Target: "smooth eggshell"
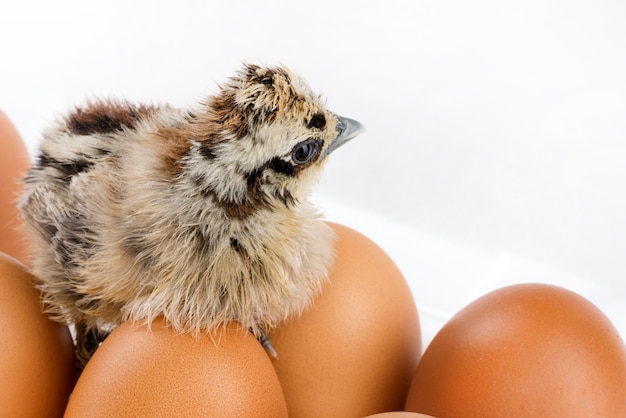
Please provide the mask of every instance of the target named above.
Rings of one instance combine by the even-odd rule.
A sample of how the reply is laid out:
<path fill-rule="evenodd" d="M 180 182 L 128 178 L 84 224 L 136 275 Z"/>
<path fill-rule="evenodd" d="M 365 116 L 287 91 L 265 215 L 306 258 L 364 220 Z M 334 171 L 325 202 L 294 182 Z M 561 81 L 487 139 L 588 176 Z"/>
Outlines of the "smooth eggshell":
<path fill-rule="evenodd" d="M 425 352 L 416 372 L 407 400 L 407 410 L 431 414 L 437 417 L 626 417 L 626 348 L 617 331 L 601 311 L 584 298 L 570 291 L 554 286 L 538 284 L 527 284 L 507 287 L 483 296 L 456 314 L 439 332 Z"/>
<path fill-rule="evenodd" d="M 397 411 L 395 412 L 389 412 L 370 415 L 364 418 L 435 418 L 431 416 L 419 413 L 410 412 L 402 411 Z"/>
<path fill-rule="evenodd" d="M 268 357 L 259 343 L 248 331 L 231 324 L 214 334 L 196 337 L 190 334 L 180 334 L 167 327 L 161 319 L 152 323 L 151 330 L 146 326 L 125 323 L 112 332 L 95 353 L 83 372 L 70 399 L 65 417 L 194 417 L 198 416 L 243 417 L 287 417 L 287 412 L 279 381 Z"/>
<path fill-rule="evenodd" d="M 19 134 L 14 126 L 5 114 L 0 109 L 0 250 L 25 264 L 29 262 L 27 245 L 20 231 L 20 219 L 16 203 L 21 187 L 20 182 L 30 165 L 30 158 Z"/>
<path fill-rule="evenodd" d="M 42 312 L 39 293 L 32 285 L 33 278 L 18 261 L 0 252 L 0 415 L 8 417 L 61 417 L 75 382 L 76 373 L 73 342 L 68 328 L 51 320 Z"/>
<path fill-rule="evenodd" d="M 360 417 L 380 412 L 401 410 L 421 352 L 421 336 L 417 310 L 409 288 L 398 268 L 388 256 L 373 242 L 359 233 L 344 226 L 331 224 L 337 235 L 334 264 L 330 270 L 330 281 L 324 288 L 322 294 L 302 316 L 278 327 L 269 334 L 280 357 L 273 362 L 282 385 L 291 418 L 314 417 Z"/>

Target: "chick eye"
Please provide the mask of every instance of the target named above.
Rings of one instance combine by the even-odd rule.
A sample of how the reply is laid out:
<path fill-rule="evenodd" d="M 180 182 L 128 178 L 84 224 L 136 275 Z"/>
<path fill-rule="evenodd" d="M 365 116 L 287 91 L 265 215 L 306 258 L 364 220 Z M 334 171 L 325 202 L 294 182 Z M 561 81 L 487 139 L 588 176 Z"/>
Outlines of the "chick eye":
<path fill-rule="evenodd" d="M 310 138 L 294 146 L 292 153 L 292 159 L 294 163 L 299 164 L 305 164 L 311 161 L 318 153 L 320 146 L 320 140 Z"/>

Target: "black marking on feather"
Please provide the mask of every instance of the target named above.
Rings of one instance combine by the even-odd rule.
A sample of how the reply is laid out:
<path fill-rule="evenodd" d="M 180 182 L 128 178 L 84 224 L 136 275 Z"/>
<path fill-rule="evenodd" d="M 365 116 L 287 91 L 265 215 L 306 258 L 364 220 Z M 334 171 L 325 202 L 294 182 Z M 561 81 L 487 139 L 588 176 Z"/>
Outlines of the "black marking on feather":
<path fill-rule="evenodd" d="M 134 129 L 141 118 L 149 115 L 155 111 L 156 107 L 142 105 L 138 105 L 122 102 L 96 102 L 83 107 L 79 107 L 67 117 L 67 127 L 70 132 L 76 135 L 107 134 L 115 133 L 124 129 Z"/>
<path fill-rule="evenodd" d="M 274 85 L 274 76 L 275 72 L 271 70 L 267 70 L 264 74 L 258 74 L 254 79 L 253 77 L 253 81 L 263 84 L 269 87 L 273 87 Z"/>
<path fill-rule="evenodd" d="M 259 109 L 254 109 L 254 105 L 249 105 L 247 111 L 251 115 L 252 119 L 252 124 L 257 126 L 263 123 L 273 123 L 276 119 L 278 111 L 277 107 L 264 106 Z"/>
<path fill-rule="evenodd" d="M 206 177 L 202 174 L 195 174 L 191 178 L 200 195 L 205 198 L 217 198 L 217 195 L 215 191 L 211 186 L 206 184 Z"/>
<path fill-rule="evenodd" d="M 233 250 L 239 254 L 245 257 L 247 254 L 244 247 L 241 244 L 236 238 L 232 237 L 230 239 L 230 245 Z"/>
<path fill-rule="evenodd" d="M 67 180 L 76 175 L 89 169 L 94 163 L 85 159 L 78 159 L 66 161 L 60 161 L 51 157 L 45 153 L 41 153 L 37 160 L 37 164 L 41 167 L 50 167 L 55 169 L 61 173 L 63 178 Z"/>
<path fill-rule="evenodd" d="M 192 180 L 197 188 L 200 195 L 205 198 L 210 200 L 223 210 L 226 215 L 230 218 L 239 219 L 245 219 L 260 209 L 268 206 L 267 196 L 262 193 L 257 183 L 258 179 L 254 176 L 248 179 L 248 194 L 240 201 L 236 201 L 220 198 L 216 190 L 206 183 L 206 179 L 201 175 L 195 175 Z"/>
<path fill-rule="evenodd" d="M 287 83 L 291 83 L 291 80 L 287 72 L 283 69 L 279 67 L 273 68 L 261 68 L 259 65 L 250 64 L 246 66 L 247 73 L 247 77 L 253 82 L 261 83 L 268 86 L 274 86 L 274 77 L 277 75 L 284 78 Z"/>
<path fill-rule="evenodd" d="M 287 161 L 286 161 L 279 157 L 274 157 L 269 163 L 268 167 L 274 171 L 278 173 L 283 174 L 287 176 L 293 176 L 296 171 L 294 165 Z"/>
<path fill-rule="evenodd" d="M 40 226 L 39 231 L 43 233 L 42 234 L 47 240 L 51 240 L 58 232 L 58 229 L 54 224 L 50 223 L 41 223 Z"/>
<path fill-rule="evenodd" d="M 246 181 L 247 191 L 249 195 L 253 195 L 259 193 L 260 185 L 261 185 L 264 171 L 264 166 L 253 170 L 248 173 L 242 173 Z"/>
<path fill-rule="evenodd" d="M 208 160 L 213 160 L 217 157 L 214 151 L 213 143 L 209 141 L 203 141 L 200 146 L 199 150 L 201 155 Z"/>
<path fill-rule="evenodd" d="M 324 114 L 322 113 L 315 113 L 311 118 L 311 119 L 306 126 L 310 129 L 314 128 L 317 129 L 324 129 L 326 125 L 326 119 Z"/>
<path fill-rule="evenodd" d="M 248 118 L 249 114 L 246 114 L 246 110 L 237 105 L 235 97 L 232 93 L 228 93 L 218 96 L 214 96 L 209 103 L 213 121 L 220 127 L 223 132 L 229 133 L 237 139 L 242 139 L 249 133 L 248 122 Z"/>
<path fill-rule="evenodd" d="M 289 191 L 283 191 L 282 193 L 276 192 L 274 195 L 274 197 L 282 202 L 287 208 L 291 208 L 294 207 L 297 201 Z"/>

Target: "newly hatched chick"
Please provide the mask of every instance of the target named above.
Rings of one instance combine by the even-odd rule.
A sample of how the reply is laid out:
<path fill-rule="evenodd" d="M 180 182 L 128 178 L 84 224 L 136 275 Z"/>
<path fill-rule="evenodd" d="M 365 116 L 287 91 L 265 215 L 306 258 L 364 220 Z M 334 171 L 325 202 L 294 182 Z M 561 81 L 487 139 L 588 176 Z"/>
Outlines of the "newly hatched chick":
<path fill-rule="evenodd" d="M 236 321 L 262 339 L 263 331 L 302 311 L 322 287 L 332 258 L 332 233 L 306 198 L 332 151 L 364 130 L 358 122 L 332 114 L 301 78 L 284 67 L 265 68 L 248 64 L 196 109 L 188 111 L 165 106 L 143 106 L 111 101 L 95 102 L 76 109 L 44 134 L 37 162 L 27 175 L 19 207 L 31 233 L 34 257 L 33 269 L 47 309 L 56 319 L 76 326 L 78 367 L 82 369 L 105 335 L 124 320 L 151 321 L 161 315 L 179 332 L 209 332 L 222 322 Z"/>

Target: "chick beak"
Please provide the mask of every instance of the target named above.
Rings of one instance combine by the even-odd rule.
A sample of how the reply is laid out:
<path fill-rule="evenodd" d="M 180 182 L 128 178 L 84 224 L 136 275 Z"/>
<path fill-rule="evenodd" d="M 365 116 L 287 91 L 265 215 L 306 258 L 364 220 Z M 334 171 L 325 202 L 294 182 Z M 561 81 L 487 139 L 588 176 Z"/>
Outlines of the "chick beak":
<path fill-rule="evenodd" d="M 335 150 L 360 134 L 365 132 L 365 127 L 359 122 L 355 120 L 349 118 L 338 116 L 338 125 L 337 127 L 339 132 L 338 136 L 334 139 L 332 141 L 324 152 L 324 156 L 328 155 Z"/>

